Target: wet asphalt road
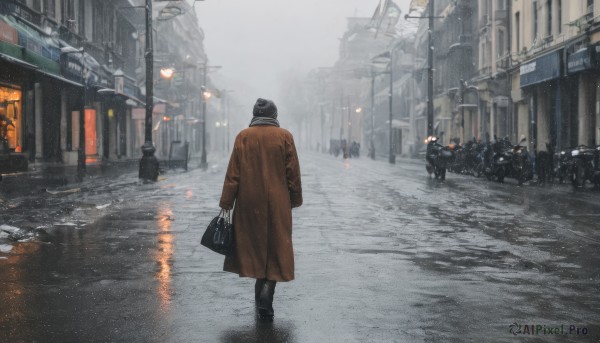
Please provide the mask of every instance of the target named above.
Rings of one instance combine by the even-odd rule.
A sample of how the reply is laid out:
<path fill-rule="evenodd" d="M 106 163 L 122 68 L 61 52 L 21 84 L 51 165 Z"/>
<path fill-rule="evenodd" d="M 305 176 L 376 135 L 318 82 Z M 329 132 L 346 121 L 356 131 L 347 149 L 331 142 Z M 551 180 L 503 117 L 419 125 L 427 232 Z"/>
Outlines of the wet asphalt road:
<path fill-rule="evenodd" d="M 208 171 L 170 172 L 155 184 L 139 184 L 136 172 L 96 178 L 78 184 L 52 185 L 47 190 L 37 187 L 20 193 L 6 183 L 0 186 L 0 227 L 13 233 L 0 233 L 0 342 L 500 342 L 600 342 L 600 192 L 589 189 L 576 191 L 565 185 L 541 187 L 490 183 L 481 179 L 450 174 L 445 182 L 429 179 L 420 163 L 401 163 L 391 166 L 384 161 L 334 159 L 327 155 L 301 153 L 305 205 L 294 211 L 296 281 L 278 284 L 275 295 L 275 322 L 265 323 L 254 319 L 253 281 L 222 272 L 222 257 L 202 247 L 199 242 L 205 227 L 216 213 L 225 167 L 224 162 L 213 164 Z M 530 326 L 562 327 L 564 333 L 574 324 L 581 334 L 526 334 Z M 522 326 L 516 338 L 508 329 L 512 322 Z"/>

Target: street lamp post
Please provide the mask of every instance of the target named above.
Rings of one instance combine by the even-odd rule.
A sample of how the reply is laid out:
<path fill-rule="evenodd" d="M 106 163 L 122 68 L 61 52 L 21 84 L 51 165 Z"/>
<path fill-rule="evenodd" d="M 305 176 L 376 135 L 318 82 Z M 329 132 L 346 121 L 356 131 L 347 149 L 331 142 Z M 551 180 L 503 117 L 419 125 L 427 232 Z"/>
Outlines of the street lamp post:
<path fill-rule="evenodd" d="M 466 85 L 464 80 L 460 78 L 460 83 L 459 87 L 460 91 L 460 97 L 461 117 L 461 142 L 463 145 L 465 141 L 464 124 L 464 101 L 465 91 Z"/>
<path fill-rule="evenodd" d="M 156 150 L 152 141 L 152 123 L 153 101 L 153 57 L 152 34 L 152 0 L 146 0 L 145 4 L 146 15 L 145 19 L 146 31 L 146 47 L 145 51 L 146 67 L 146 96 L 145 119 L 145 142 L 141 148 L 143 155 L 140 161 L 139 170 L 139 178 L 148 181 L 156 181 L 158 178 L 159 163 L 154 154 Z"/>
<path fill-rule="evenodd" d="M 350 99 L 348 96 L 347 101 L 347 120 L 348 122 L 344 124 L 347 125 L 347 143 L 346 147 L 348 151 L 349 151 L 351 136 L 351 112 Z"/>
<path fill-rule="evenodd" d="M 434 0 L 429 0 L 429 13 L 428 44 L 428 87 L 427 118 L 427 130 L 428 136 L 433 136 L 433 40 L 434 18 Z"/>
<path fill-rule="evenodd" d="M 207 100 L 213 95 L 208 91 L 207 84 L 207 74 L 209 68 L 213 68 L 217 69 L 222 67 L 218 66 L 208 66 L 207 61 L 203 65 L 203 75 L 202 98 L 202 147 L 201 162 L 200 167 L 205 170 L 208 166 L 207 160 L 206 141 L 206 112 Z"/>
<path fill-rule="evenodd" d="M 395 164 L 395 156 L 393 144 L 393 129 L 392 125 L 393 111 L 393 66 L 394 60 L 393 56 L 394 52 L 394 49 L 390 49 L 390 67 L 389 76 L 390 80 L 389 99 L 389 164 Z"/>
<path fill-rule="evenodd" d="M 375 104 L 374 100 L 375 94 L 375 79 L 376 75 L 373 70 L 371 70 L 372 74 L 371 75 L 371 130 L 370 141 L 369 154 L 371 158 L 371 159 L 375 160 L 375 155 L 374 136 L 375 114 Z"/>
<path fill-rule="evenodd" d="M 220 92 L 226 97 L 226 120 L 225 118 L 226 130 L 227 150 L 225 151 L 229 152 L 230 148 L 230 101 L 229 94 L 235 92 L 234 90 L 229 90 L 225 89 Z"/>
<path fill-rule="evenodd" d="M 325 118 L 323 109 L 324 105 L 322 104 L 320 104 L 320 109 L 321 129 L 321 148 L 319 152 L 324 152 L 325 146 L 325 134 L 324 132 Z"/>
<path fill-rule="evenodd" d="M 435 0 L 429 0 L 428 6 L 429 6 L 429 16 L 421 16 L 417 17 L 413 16 L 405 15 L 405 19 L 411 18 L 420 19 L 428 19 L 429 23 L 428 24 L 428 79 L 427 88 L 428 92 L 427 111 L 427 135 L 432 137 L 433 133 L 433 82 L 433 41 L 434 19 L 437 18 L 445 18 L 442 16 L 435 16 Z"/>

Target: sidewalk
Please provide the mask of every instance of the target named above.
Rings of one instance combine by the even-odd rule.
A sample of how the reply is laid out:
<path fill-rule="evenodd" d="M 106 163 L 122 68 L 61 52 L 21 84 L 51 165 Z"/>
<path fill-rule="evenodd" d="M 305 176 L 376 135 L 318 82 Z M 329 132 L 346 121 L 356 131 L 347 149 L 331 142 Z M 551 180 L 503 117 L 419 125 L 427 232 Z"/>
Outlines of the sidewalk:
<path fill-rule="evenodd" d="M 58 189 L 67 185 L 80 183 L 89 180 L 101 177 L 108 178 L 113 178 L 128 173 L 138 173 L 140 158 L 133 158 L 131 159 L 122 159 L 96 162 L 86 164 L 86 171 L 83 180 L 78 178 L 76 165 L 68 165 L 61 163 L 51 163 L 47 162 L 37 163 L 33 163 L 29 165 L 28 171 L 15 173 L 3 174 L 0 183 L 0 194 L 3 196 L 15 196 L 19 194 L 30 194 L 38 192 L 45 189 Z M 190 171 L 200 167 L 200 162 L 201 158 L 199 153 L 195 153 L 188 159 L 188 170 Z M 169 169 L 167 158 L 159 158 L 159 175 L 167 174 Z M 209 154 L 209 165 L 216 160 L 221 160 L 220 156 L 213 153 Z"/>
<path fill-rule="evenodd" d="M 79 180 L 77 174 L 77 166 L 73 165 L 67 165 L 60 163 L 33 163 L 29 165 L 28 171 L 8 174 L 2 174 L 2 181 L 0 181 L 0 192 L 4 195 L 13 195 L 25 193 L 34 193 L 47 188 L 55 188 L 101 176 L 105 176 L 109 177 L 135 171 L 138 166 L 139 159 L 124 159 L 116 161 L 106 161 L 95 163 L 88 163 L 86 166 L 86 172 L 83 180 Z"/>

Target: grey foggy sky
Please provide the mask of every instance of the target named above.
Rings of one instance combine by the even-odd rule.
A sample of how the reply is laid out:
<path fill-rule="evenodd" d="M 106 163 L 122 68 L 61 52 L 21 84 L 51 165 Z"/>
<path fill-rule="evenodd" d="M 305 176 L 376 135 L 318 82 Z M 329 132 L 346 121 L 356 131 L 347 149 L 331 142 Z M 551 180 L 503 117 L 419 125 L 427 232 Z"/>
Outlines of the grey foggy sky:
<path fill-rule="evenodd" d="M 240 99 L 243 103 L 259 96 L 267 98 L 277 99 L 279 77 L 282 72 L 305 72 L 317 67 L 333 65 L 338 58 L 339 40 L 346 29 L 346 18 L 354 15 L 368 17 L 372 15 L 380 0 L 205 0 L 194 5 L 206 37 L 204 43 L 211 64 L 224 66 L 215 77 L 220 86 L 235 89 L 238 96 L 246 96 L 248 99 Z M 411 0 L 395 0 L 405 15 Z"/>

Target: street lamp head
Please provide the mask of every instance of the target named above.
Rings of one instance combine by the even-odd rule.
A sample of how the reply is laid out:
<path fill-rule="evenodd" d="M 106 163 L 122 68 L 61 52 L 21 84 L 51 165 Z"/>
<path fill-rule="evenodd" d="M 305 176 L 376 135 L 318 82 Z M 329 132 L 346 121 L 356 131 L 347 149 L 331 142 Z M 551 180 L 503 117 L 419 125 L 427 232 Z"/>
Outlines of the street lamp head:
<path fill-rule="evenodd" d="M 205 100 L 207 100 L 211 98 L 212 94 L 210 91 L 206 90 L 204 91 L 203 92 L 203 96 Z"/>
<path fill-rule="evenodd" d="M 362 108 L 361 107 L 357 107 L 355 110 L 356 113 L 361 113 L 362 112 Z"/>

